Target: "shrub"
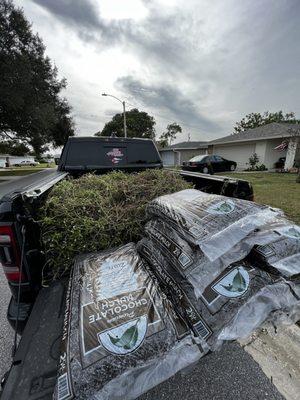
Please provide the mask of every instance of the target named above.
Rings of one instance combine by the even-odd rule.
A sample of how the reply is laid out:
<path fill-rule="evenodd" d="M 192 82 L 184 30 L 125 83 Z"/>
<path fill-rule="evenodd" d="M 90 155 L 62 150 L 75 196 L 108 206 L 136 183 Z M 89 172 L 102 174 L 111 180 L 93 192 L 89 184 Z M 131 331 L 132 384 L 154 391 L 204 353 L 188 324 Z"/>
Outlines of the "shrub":
<path fill-rule="evenodd" d="M 148 202 L 158 196 L 193 187 L 176 173 L 164 170 L 147 170 L 139 173 L 129 174 L 121 172 L 113 172 L 100 176 L 91 174 L 85 175 L 80 178 L 63 181 L 56 185 L 48 197 L 42 211 L 41 220 L 42 237 L 46 256 L 46 265 L 44 269 L 46 275 L 50 274 L 52 279 L 60 276 L 68 272 L 73 258 L 80 253 L 97 251 L 108 248 L 139 240 L 142 234 L 144 224 L 146 220 L 145 209 Z"/>
<path fill-rule="evenodd" d="M 266 166 L 263 164 L 259 164 L 261 165 L 256 165 L 255 170 L 258 171 L 264 171 L 268 170 Z"/>

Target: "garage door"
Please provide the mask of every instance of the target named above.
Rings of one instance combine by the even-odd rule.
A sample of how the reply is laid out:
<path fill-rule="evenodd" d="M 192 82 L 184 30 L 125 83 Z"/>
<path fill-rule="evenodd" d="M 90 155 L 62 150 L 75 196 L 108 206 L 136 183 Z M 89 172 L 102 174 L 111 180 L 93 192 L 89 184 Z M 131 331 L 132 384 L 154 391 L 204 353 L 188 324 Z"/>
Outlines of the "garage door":
<path fill-rule="evenodd" d="M 214 149 L 213 150 L 214 154 L 219 155 L 224 158 L 227 159 L 237 162 L 237 167 L 240 169 L 244 169 L 248 167 L 247 163 L 249 162 L 249 157 L 251 157 L 255 151 L 255 143 L 251 143 L 249 144 L 229 145 L 225 146 L 219 145 L 214 145 Z"/>
<path fill-rule="evenodd" d="M 164 166 L 174 166 L 175 164 L 174 152 L 172 151 L 161 151 L 160 153 L 162 160 Z"/>

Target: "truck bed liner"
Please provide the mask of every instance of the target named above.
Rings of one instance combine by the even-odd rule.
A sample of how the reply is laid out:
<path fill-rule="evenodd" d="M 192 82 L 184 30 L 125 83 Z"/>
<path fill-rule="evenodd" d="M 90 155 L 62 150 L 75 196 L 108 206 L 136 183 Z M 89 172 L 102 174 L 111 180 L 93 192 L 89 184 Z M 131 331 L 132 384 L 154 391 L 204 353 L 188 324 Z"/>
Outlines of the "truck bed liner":
<path fill-rule="evenodd" d="M 62 330 L 64 311 L 64 305 L 66 285 L 66 281 L 59 281 L 47 288 L 43 288 L 40 292 L 35 303 L 12 364 L 8 378 L 1 396 L 1 400 L 51 400 L 56 379 Z"/>

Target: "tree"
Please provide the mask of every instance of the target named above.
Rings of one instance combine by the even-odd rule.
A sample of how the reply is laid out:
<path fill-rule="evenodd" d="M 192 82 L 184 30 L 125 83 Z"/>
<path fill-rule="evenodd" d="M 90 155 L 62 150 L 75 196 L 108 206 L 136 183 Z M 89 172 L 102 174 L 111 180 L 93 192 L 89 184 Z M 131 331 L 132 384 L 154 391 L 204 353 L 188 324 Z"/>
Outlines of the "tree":
<path fill-rule="evenodd" d="M 238 133 L 254 128 L 274 122 L 298 123 L 299 121 L 295 119 L 295 114 L 292 112 L 284 114 L 281 110 L 274 113 L 267 111 L 262 114 L 260 113 L 251 113 L 245 116 L 240 122 L 236 122 L 236 126 L 234 128 L 234 133 Z"/>
<path fill-rule="evenodd" d="M 39 36 L 33 33 L 31 26 L 26 19 L 22 10 L 15 7 L 10 0 L 0 0 L 0 93 L 0 137 L 12 140 L 19 139 L 30 145 L 38 157 L 47 147 L 50 142 L 55 146 L 63 144 L 68 136 L 74 135 L 74 128 L 70 113 L 70 107 L 65 100 L 59 96 L 62 89 L 66 88 L 66 81 L 58 79 L 57 68 L 53 67 L 49 58 L 45 56 L 45 48 Z"/>
<path fill-rule="evenodd" d="M 177 134 L 182 132 L 182 130 L 181 126 L 174 122 L 174 123 L 168 125 L 167 127 L 167 131 L 163 133 L 160 137 L 160 142 L 162 145 L 162 147 L 166 147 L 165 145 L 167 144 L 171 145 L 172 140 L 176 139 Z"/>
<path fill-rule="evenodd" d="M 5 154 L 9 154 L 15 156 L 24 156 L 24 155 L 29 153 L 30 151 L 29 147 L 28 147 L 23 143 L 18 142 L 20 141 L 14 140 L 6 140 L 0 142 L 0 153 Z"/>
<path fill-rule="evenodd" d="M 147 138 L 154 139 L 155 135 L 155 122 L 154 118 L 147 113 L 135 108 L 131 110 L 126 112 L 126 116 L 127 136 L 130 137 Z M 121 137 L 124 136 L 123 123 L 123 113 L 118 113 L 107 123 L 105 125 L 101 132 L 97 132 L 94 136 L 110 136 L 114 134 Z"/>

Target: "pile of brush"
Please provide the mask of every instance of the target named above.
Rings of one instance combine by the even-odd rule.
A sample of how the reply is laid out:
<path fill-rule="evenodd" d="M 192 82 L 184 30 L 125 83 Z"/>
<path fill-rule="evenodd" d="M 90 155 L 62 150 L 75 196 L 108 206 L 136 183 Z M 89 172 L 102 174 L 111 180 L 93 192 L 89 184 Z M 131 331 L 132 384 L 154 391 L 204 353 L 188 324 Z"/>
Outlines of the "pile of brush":
<path fill-rule="evenodd" d="M 150 201 L 159 196 L 190 188 L 192 185 L 183 180 L 179 174 L 164 170 L 147 170 L 143 172 L 131 174 L 120 172 L 114 172 L 100 176 L 91 174 L 85 175 L 78 179 L 66 180 L 56 185 L 48 197 L 44 206 L 41 217 L 42 237 L 45 249 L 47 263 L 44 271 L 54 279 L 69 271 L 73 258 L 80 253 L 97 251 L 117 246 L 133 241 L 135 242 L 141 238 L 145 221 L 145 207 Z"/>

